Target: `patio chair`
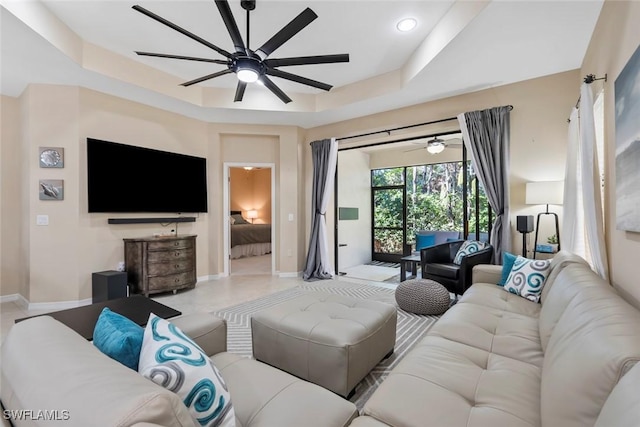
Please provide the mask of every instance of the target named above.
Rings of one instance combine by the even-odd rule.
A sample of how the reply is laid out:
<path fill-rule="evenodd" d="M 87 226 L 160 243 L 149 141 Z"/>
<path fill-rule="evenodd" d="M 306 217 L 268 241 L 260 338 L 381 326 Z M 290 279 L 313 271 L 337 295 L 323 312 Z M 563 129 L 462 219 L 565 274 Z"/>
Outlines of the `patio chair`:
<path fill-rule="evenodd" d="M 453 262 L 464 240 L 460 240 L 444 243 L 421 249 L 420 253 L 422 273 L 423 278 L 433 280 L 445 286 L 448 290 L 456 295 L 461 295 L 470 287 L 472 282 L 471 277 L 473 266 L 480 264 L 490 264 L 493 256 L 493 247 L 487 243 L 485 248 L 474 253 L 464 256 L 459 265 Z"/>

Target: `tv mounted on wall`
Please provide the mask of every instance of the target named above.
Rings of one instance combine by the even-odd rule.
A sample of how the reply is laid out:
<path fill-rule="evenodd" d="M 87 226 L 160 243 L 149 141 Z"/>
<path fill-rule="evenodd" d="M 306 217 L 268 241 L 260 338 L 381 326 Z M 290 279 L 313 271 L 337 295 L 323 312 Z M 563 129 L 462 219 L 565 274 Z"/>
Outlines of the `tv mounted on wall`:
<path fill-rule="evenodd" d="M 134 213 L 138 212 L 157 213 L 188 213 L 207 212 L 207 190 L 206 159 L 192 156 L 139 147 L 95 139 L 87 138 L 88 209 L 89 213 Z"/>

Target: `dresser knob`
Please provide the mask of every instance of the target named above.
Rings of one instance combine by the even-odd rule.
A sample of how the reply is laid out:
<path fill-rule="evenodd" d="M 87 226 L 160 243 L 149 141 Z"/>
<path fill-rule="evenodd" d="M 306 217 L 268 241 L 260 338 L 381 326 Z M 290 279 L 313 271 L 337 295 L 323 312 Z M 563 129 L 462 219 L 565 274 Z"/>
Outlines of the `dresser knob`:
<path fill-rule="evenodd" d="M 180 255 L 180 252 L 175 252 L 174 256 L 177 257 Z"/>
<path fill-rule="evenodd" d="M 175 283 L 178 283 L 179 281 L 180 280 L 176 278 L 175 281 Z"/>
<path fill-rule="evenodd" d="M 178 246 L 179 244 L 179 242 L 174 242 L 174 246 Z"/>
<path fill-rule="evenodd" d="M 175 267 L 177 269 L 179 269 L 180 265 L 178 264 L 176 264 Z"/>

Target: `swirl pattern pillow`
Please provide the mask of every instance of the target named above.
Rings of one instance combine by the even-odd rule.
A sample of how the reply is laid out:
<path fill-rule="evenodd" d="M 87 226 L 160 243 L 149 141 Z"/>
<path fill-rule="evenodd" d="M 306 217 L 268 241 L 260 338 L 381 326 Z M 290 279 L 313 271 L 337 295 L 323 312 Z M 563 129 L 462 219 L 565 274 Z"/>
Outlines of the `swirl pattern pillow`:
<path fill-rule="evenodd" d="M 550 270 L 550 260 L 534 260 L 525 258 L 521 256 L 517 256 L 510 273 L 504 286 L 504 289 L 509 292 L 523 297 L 534 302 L 538 302 L 545 282 Z"/>
<path fill-rule="evenodd" d="M 468 240 L 463 242 L 456 254 L 454 258 L 453 263 L 460 265 L 462 261 L 462 258 L 466 256 L 477 252 L 485 248 L 486 246 L 485 242 L 475 241 L 470 241 Z"/>
<path fill-rule="evenodd" d="M 202 426 L 235 427 L 235 415 L 227 387 L 218 370 L 198 345 L 189 338 L 176 326 L 152 313 L 145 329 L 140 356 L 138 371 L 145 377 L 180 396 L 197 424 Z"/>

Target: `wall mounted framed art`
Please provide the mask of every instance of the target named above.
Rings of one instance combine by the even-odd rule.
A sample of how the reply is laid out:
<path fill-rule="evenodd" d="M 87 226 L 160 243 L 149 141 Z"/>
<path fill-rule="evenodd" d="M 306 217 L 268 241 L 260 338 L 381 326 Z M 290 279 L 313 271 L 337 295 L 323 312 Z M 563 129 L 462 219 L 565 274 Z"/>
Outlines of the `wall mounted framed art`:
<path fill-rule="evenodd" d="M 53 180 L 39 180 L 39 200 L 64 200 L 64 180 L 51 179 Z"/>
<path fill-rule="evenodd" d="M 640 233 L 640 170 L 640 120 L 637 119 L 640 115 L 640 45 L 633 54 L 615 81 L 615 120 L 616 134 L 615 157 L 616 187 L 616 229 Z"/>
<path fill-rule="evenodd" d="M 64 168 L 64 149 L 61 147 L 39 147 L 39 164 L 41 168 Z"/>

